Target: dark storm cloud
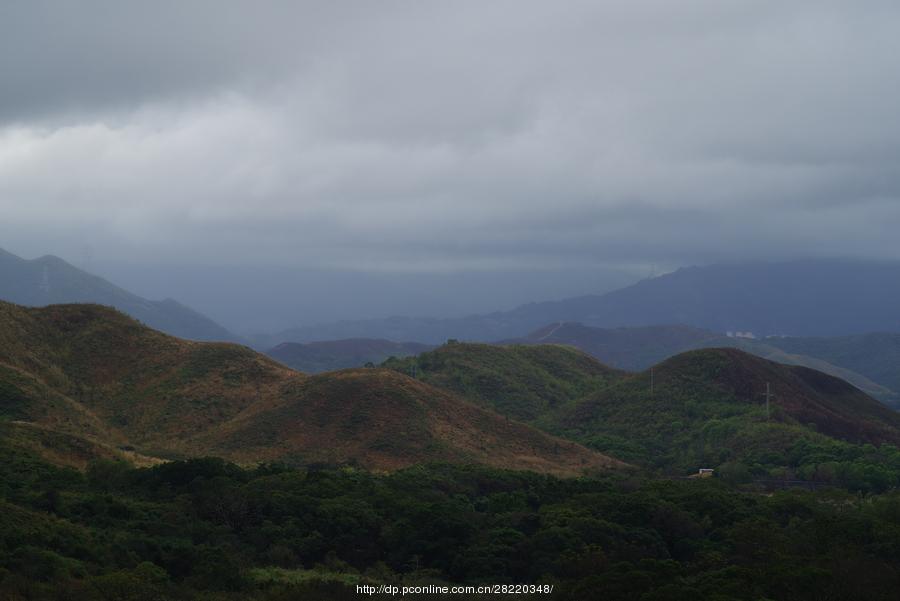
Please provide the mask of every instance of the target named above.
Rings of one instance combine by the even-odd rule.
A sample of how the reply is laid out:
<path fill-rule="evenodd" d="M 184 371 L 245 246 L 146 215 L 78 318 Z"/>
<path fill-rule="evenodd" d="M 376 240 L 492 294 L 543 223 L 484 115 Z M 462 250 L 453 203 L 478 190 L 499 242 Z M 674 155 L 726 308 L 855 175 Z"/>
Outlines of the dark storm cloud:
<path fill-rule="evenodd" d="M 855 255 L 900 258 L 894 239 L 900 216 L 900 8 L 893 2 L 656 1 L 641 2 L 332 2 L 6 3 L 0 11 L 0 237 L 21 253 L 71 252 L 89 242 L 100 253 L 141 259 L 290 264 L 317 269 L 440 270 L 702 262 L 731 258 Z"/>

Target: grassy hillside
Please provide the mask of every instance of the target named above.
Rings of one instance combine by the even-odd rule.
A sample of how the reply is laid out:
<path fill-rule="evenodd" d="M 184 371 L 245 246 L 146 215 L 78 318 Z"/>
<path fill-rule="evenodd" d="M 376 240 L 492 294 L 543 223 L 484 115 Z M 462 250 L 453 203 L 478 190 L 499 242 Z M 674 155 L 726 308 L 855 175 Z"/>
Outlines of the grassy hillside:
<path fill-rule="evenodd" d="M 189 342 L 159 333 L 114 310 L 93 305 L 61 305 L 35 309 L 0 302 L 0 420 L 21 421 L 115 447 L 132 446 L 141 454 L 172 458 L 214 453 L 247 463 L 275 459 L 296 463 L 356 464 L 383 470 L 436 459 L 567 474 L 617 465 L 614 461 L 571 442 L 559 440 L 475 407 L 462 399 L 389 371 L 359 370 L 309 378 L 247 348 L 232 344 Z"/>
<path fill-rule="evenodd" d="M 163 460 L 142 455 L 131 450 L 127 445 L 122 447 L 113 447 L 99 441 L 93 437 L 80 436 L 38 425 L 32 422 L 10 421 L 0 419 L 0 435 L 4 442 L 5 448 L 13 452 L 30 454 L 50 464 L 84 470 L 93 462 L 105 460 L 128 463 L 140 467 L 145 467 L 160 464 Z"/>
<path fill-rule="evenodd" d="M 26 260 L 0 249 L 0 300 L 27 306 L 45 306 L 55 304 L 80 303 L 91 303 L 112 306 L 154 328 L 187 339 L 224 341 L 237 339 L 234 335 L 207 317 L 171 299 L 156 301 L 147 300 L 118 287 L 104 279 L 85 272 L 57 257 L 47 256 L 32 260 Z"/>
<path fill-rule="evenodd" d="M 804 366 L 837 377 L 850 383 L 870 396 L 895 409 L 900 401 L 900 395 L 889 387 L 873 380 L 865 375 L 846 366 L 831 362 L 818 355 L 793 353 L 787 351 L 771 343 L 778 338 L 769 337 L 759 340 L 752 340 L 722 337 L 708 341 L 702 348 L 719 347 L 732 347 L 769 360 L 789 365 Z"/>
<path fill-rule="evenodd" d="M 427 460 L 472 463 L 569 475 L 623 465 L 571 442 L 553 438 L 535 429 L 475 406 L 454 395 L 388 369 L 355 369 L 314 376 L 286 387 L 283 401 L 272 408 L 247 413 L 196 439 L 201 449 L 241 460 L 278 460 L 296 464 L 356 464 L 379 470 L 393 470 Z"/>
<path fill-rule="evenodd" d="M 7 376 L 0 385 L 15 388 L 21 393 L 30 385 L 30 394 L 19 397 L 31 399 L 27 417 L 40 424 L 75 433 L 85 433 L 120 442 L 126 440 L 149 449 L 155 447 L 174 450 L 182 440 L 214 423 L 230 418 L 268 394 L 286 379 L 301 376 L 245 347 L 230 344 L 189 342 L 154 331 L 113 309 L 92 305 L 58 305 L 37 309 L 0 303 L 0 366 L 5 365 Z M 45 411 L 39 408 L 51 401 L 104 424 L 89 430 L 58 411 Z M 12 377 L 10 370 L 15 370 L 19 377 Z"/>
<path fill-rule="evenodd" d="M 686 475 L 704 466 L 740 473 L 742 478 L 794 478 L 833 482 L 855 482 L 857 486 L 881 486 L 898 478 L 879 466 L 900 440 L 900 416 L 847 382 L 803 366 L 781 365 L 732 348 L 707 349 L 682 353 L 655 366 L 652 371 L 629 373 L 608 369 L 573 348 L 553 345 L 505 346 L 454 343 L 412 359 L 388 362 L 393 368 L 414 374 L 423 381 L 448 388 L 486 406 L 505 406 L 536 418 L 531 423 L 549 432 L 576 440 L 612 456 L 671 475 Z M 764 397 L 767 382 L 773 395 L 767 418 Z M 546 371 L 534 358 L 553 359 L 554 368 Z M 581 386 L 557 386 L 560 373 L 564 382 L 581 382 Z"/>
<path fill-rule="evenodd" d="M 558 423 L 570 436 L 622 457 L 669 470 L 688 471 L 701 467 L 714 467 L 732 461 L 764 461 L 772 466 L 790 464 L 785 455 L 801 440 L 826 446 L 835 440 L 850 444 L 900 443 L 900 415 L 840 379 L 803 367 L 777 364 L 734 349 L 709 349 L 679 354 L 652 369 L 653 388 L 651 393 L 651 371 L 633 374 L 578 402 Z M 767 418 L 764 395 L 767 382 L 773 394 Z"/>
<path fill-rule="evenodd" d="M 411 358 L 386 361 L 384 366 L 416 377 L 422 381 L 457 393 L 475 402 L 512 418 L 532 422 L 560 408 L 568 402 L 597 390 L 623 374 L 599 363 L 584 353 L 572 348 L 554 345 L 531 346 L 525 345 L 511 345 L 507 346 L 465 343 L 451 343 Z"/>
<path fill-rule="evenodd" d="M 900 335 L 878 334 L 857 337 L 808 339 L 771 337 L 762 339 L 732 338 L 707 330 L 680 325 L 666 325 L 639 327 L 598 328 L 576 323 L 555 323 L 544 327 L 523 338 L 513 341 L 528 344 L 565 344 L 581 349 L 603 363 L 617 368 L 639 371 L 682 352 L 705 348 L 732 347 L 780 363 L 809 367 L 845 380 L 886 404 L 900 403 L 900 396 L 892 387 L 897 385 L 900 377 Z"/>
<path fill-rule="evenodd" d="M 827 338 L 775 337 L 766 339 L 766 344 L 776 347 L 787 353 L 814 356 L 862 375 L 892 391 L 895 404 L 900 404 L 900 334 L 885 332 L 876 332 L 865 334 Z"/>
<path fill-rule="evenodd" d="M 379 364 L 391 357 L 401 358 L 432 350 L 434 346 L 412 342 L 398 342 L 382 339 L 357 338 L 351 339 L 302 343 L 282 343 L 266 352 L 267 355 L 292 368 L 307 373 L 319 373 L 349 368 L 362 367 L 368 364 Z"/>

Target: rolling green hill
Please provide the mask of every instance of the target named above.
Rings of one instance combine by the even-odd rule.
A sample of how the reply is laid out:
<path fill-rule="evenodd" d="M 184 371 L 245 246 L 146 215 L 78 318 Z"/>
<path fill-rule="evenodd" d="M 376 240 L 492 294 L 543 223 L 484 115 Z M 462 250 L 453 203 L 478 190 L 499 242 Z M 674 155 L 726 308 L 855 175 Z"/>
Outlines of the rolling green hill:
<path fill-rule="evenodd" d="M 116 443 L 125 441 L 148 448 L 156 446 L 175 451 L 186 438 L 211 424 L 233 417 L 295 373 L 273 361 L 242 346 L 220 343 L 203 343 L 181 340 L 153 330 L 110 308 L 93 305 L 54 305 L 43 308 L 26 308 L 0 302 L 0 365 L 30 378 L 33 401 L 28 409 L 26 419 L 74 433 L 85 433 L 83 426 L 67 418 L 60 426 L 50 422 L 61 419 L 58 412 L 38 410 L 44 399 L 59 398 L 59 403 L 97 419 Z M 6 385 L 15 380 L 6 377 Z M 86 431 L 94 435 L 100 430 Z"/>
<path fill-rule="evenodd" d="M 867 445 L 895 445 L 900 442 L 900 415 L 845 381 L 804 366 L 782 365 L 730 347 L 683 352 L 653 367 L 651 392 L 651 370 L 632 373 L 609 369 L 574 348 L 555 345 L 513 345 L 449 344 L 415 358 L 389 361 L 386 365 L 470 398 L 474 402 L 516 415 L 547 431 L 577 441 L 627 461 L 673 475 L 691 473 L 699 468 L 741 465 L 757 477 L 784 476 L 812 478 L 820 462 L 844 465 L 850 457 L 865 457 Z M 764 394 L 768 383 L 772 395 L 767 418 Z"/>
<path fill-rule="evenodd" d="M 55 256 L 46 256 L 31 260 L 26 260 L 0 249 L 0 300 L 27 306 L 45 306 L 53 304 L 90 303 L 114 307 L 155 329 L 187 339 L 200 340 L 233 341 L 237 337 L 207 317 L 171 299 L 156 301 L 147 300 L 118 287 L 104 279 L 85 272 Z"/>
<path fill-rule="evenodd" d="M 643 370 L 678 353 L 704 348 L 731 347 L 784 364 L 804 366 L 844 379 L 873 397 L 895 408 L 900 401 L 896 386 L 900 385 L 900 335 L 882 334 L 836 338 L 793 338 L 773 337 L 754 339 L 725 336 L 711 331 L 682 325 L 666 325 L 639 327 L 599 328 L 566 322 L 551 324 L 539 329 L 523 338 L 509 341 L 524 344 L 566 344 L 585 351 L 604 364 L 627 370 Z"/>
<path fill-rule="evenodd" d="M 560 440 L 477 407 L 456 396 L 386 370 L 367 369 L 308 377 L 240 345 L 185 341 L 157 332 L 114 310 L 94 305 L 59 305 L 32 309 L 0 302 L 0 419 L 29 423 L 47 430 L 78 436 L 111 447 L 132 447 L 143 455 L 169 458 L 215 454 L 246 463 L 275 460 L 297 463 L 353 464 L 378 469 L 390 469 L 435 460 L 470 462 L 571 475 L 586 470 L 614 467 L 620 463 L 568 441 Z"/>
<path fill-rule="evenodd" d="M 388 360 L 383 366 L 414 376 L 422 381 L 457 393 L 479 404 L 516 419 L 532 423 L 573 400 L 596 390 L 624 374 L 599 363 L 583 352 L 569 347 L 554 345 L 529 346 L 524 344 L 507 346 L 467 343 L 450 343 L 416 357 Z"/>
<path fill-rule="evenodd" d="M 840 379 L 800 366 L 785 366 L 734 349 L 708 349 L 680 354 L 646 371 L 623 378 L 580 402 L 557 422 L 573 438 L 590 442 L 593 446 L 661 468 L 684 471 L 699 467 L 716 466 L 729 461 L 758 462 L 768 454 L 768 463 L 790 463 L 785 455 L 801 439 L 818 445 L 837 440 L 852 444 L 897 444 L 900 440 L 900 415 Z M 767 385 L 773 394 L 767 417 L 765 399 Z"/>

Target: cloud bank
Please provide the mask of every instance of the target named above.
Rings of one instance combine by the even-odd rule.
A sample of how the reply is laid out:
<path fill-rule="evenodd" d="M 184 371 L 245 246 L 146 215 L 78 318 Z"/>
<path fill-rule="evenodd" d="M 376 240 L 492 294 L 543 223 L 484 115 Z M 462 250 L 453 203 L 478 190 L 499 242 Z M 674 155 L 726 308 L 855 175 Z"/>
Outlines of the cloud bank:
<path fill-rule="evenodd" d="M 900 206 L 900 8 L 895 2 L 780 1 L 574 2 L 309 2 L 7 3 L 0 11 L 0 243 L 24 254 L 72 253 L 89 244 L 95 253 L 138 261 L 292 265 L 312 269 L 410 271 L 492 270 L 692 263 L 733 259 L 846 255 L 897 259 Z"/>

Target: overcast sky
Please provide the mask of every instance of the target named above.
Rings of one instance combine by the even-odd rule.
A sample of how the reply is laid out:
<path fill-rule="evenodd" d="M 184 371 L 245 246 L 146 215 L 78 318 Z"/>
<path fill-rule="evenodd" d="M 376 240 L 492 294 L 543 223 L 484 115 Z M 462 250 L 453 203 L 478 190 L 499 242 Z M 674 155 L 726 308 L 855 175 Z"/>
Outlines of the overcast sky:
<path fill-rule="evenodd" d="M 149 2 L 30 2 L 0 4 L 0 246 L 27 258 L 53 252 L 76 262 L 88 245 L 97 263 L 267 266 L 303 270 L 422 274 L 535 271 L 573 274 L 559 292 L 576 292 L 586 273 L 627 271 L 643 277 L 650 268 L 743 259 L 829 256 L 900 257 L 900 4 L 894 1 L 762 0 L 497 1 Z"/>

